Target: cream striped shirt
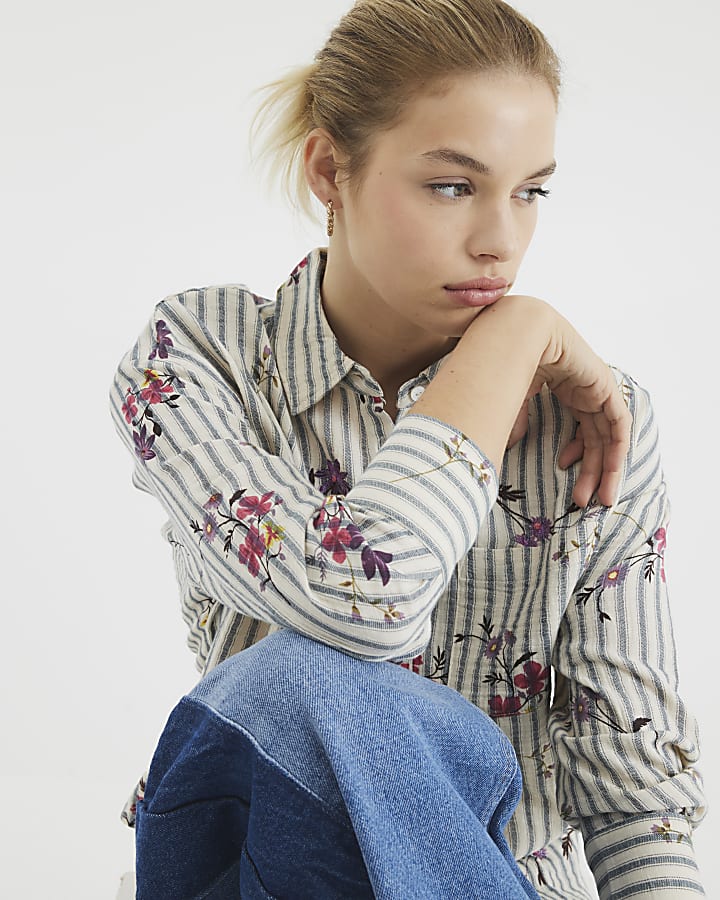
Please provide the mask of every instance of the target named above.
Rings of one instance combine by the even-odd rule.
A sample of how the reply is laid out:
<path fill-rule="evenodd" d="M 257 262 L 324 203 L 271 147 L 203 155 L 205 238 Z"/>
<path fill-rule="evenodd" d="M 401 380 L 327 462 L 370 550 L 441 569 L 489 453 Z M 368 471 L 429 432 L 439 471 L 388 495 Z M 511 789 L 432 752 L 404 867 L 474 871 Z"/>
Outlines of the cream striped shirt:
<path fill-rule="evenodd" d="M 476 444 L 441 421 L 412 413 L 412 407 L 443 361 L 439 361 L 400 388 L 396 423 L 384 410 L 382 390 L 369 371 L 343 354 L 323 314 L 320 291 L 326 256 L 318 249 L 305 258 L 269 302 L 240 285 L 208 287 L 166 297 L 119 368 L 110 396 L 116 428 L 136 459 L 134 483 L 157 497 L 170 517 L 164 533 L 172 546 L 189 640 L 202 672 L 263 636 L 270 628 L 289 627 L 363 658 L 401 660 L 420 674 L 446 683 L 487 711 L 512 740 L 523 768 L 524 795 L 508 829 L 508 840 L 542 897 L 601 898 L 701 895 L 690 832 L 703 815 L 696 723 L 677 694 L 677 678 L 663 559 L 669 514 L 652 409 L 647 393 L 628 376 L 616 373 L 633 416 L 633 439 L 617 506 L 575 509 L 571 497 L 576 469 L 561 471 L 555 460 L 574 430 L 574 420 L 548 390 L 533 399 L 527 436 L 506 453 L 499 475 Z"/>

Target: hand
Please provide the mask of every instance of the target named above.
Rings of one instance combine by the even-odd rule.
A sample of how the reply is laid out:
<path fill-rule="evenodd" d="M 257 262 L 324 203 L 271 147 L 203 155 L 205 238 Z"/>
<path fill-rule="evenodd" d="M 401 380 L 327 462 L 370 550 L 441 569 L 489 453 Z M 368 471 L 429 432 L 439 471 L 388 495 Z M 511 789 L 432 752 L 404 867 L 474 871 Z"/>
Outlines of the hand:
<path fill-rule="evenodd" d="M 567 321 L 556 311 L 552 327 L 553 336 L 541 360 L 531 391 L 545 381 L 560 401 L 572 411 L 579 424 L 574 439 L 561 451 L 559 465 L 565 468 L 581 459 L 581 470 L 573 491 L 573 499 L 578 506 L 585 507 L 596 491 L 599 502 L 609 506 L 616 502 L 625 459 L 629 448 L 632 419 L 624 399 L 611 371 Z"/>

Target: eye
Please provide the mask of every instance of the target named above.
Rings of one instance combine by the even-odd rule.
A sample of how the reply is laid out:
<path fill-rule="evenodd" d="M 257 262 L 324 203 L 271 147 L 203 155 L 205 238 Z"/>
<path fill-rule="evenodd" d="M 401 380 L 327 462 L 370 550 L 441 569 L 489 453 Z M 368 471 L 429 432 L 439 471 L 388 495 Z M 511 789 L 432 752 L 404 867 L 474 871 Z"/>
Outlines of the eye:
<path fill-rule="evenodd" d="M 532 187 L 519 190 L 515 196 L 519 196 L 529 204 L 533 204 L 538 196 L 545 197 L 549 196 L 550 190 L 537 187 Z"/>
<path fill-rule="evenodd" d="M 472 194 L 472 189 L 470 185 L 464 182 L 458 182 L 456 183 L 436 183 L 428 185 L 429 188 L 434 195 L 441 196 L 453 200 L 458 200 L 463 198 Z"/>

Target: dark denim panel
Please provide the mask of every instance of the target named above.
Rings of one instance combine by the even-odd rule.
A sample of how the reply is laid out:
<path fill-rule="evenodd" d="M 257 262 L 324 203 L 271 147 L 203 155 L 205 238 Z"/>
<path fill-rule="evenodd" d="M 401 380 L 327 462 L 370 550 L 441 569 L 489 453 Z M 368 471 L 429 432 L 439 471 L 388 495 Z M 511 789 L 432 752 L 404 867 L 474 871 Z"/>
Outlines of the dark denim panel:
<path fill-rule="evenodd" d="M 391 664 L 363 662 L 290 632 L 279 632 L 215 668 L 175 709 L 161 738 L 151 769 L 144 802 L 138 807 L 138 900 L 238 897 L 325 900 L 459 897 L 509 900 L 537 896 L 510 854 L 502 830 L 517 802 L 521 786 L 518 764 L 508 741 L 488 717 L 454 691 Z"/>

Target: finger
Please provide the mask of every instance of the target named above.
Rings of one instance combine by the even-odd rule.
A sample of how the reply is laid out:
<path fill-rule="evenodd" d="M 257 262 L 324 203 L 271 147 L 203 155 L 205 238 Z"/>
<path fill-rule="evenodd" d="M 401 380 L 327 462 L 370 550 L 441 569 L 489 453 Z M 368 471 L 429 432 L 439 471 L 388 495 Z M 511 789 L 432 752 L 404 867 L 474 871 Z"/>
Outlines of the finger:
<path fill-rule="evenodd" d="M 573 490 L 573 500 L 578 506 L 585 508 L 601 484 L 604 471 L 604 462 L 605 446 L 602 433 L 598 429 L 594 416 L 589 414 L 580 414 L 579 418 L 582 428 L 584 450 L 579 474 Z"/>
<path fill-rule="evenodd" d="M 603 475 L 598 492 L 598 499 L 606 505 L 613 505 L 617 500 L 624 471 L 631 438 L 632 418 L 622 399 L 621 405 L 617 407 L 617 415 L 613 418 L 609 409 L 603 416 L 602 420 L 607 426 L 608 431 L 605 441 L 605 448 L 603 466 Z"/>
<path fill-rule="evenodd" d="M 565 469 L 571 466 L 581 459 L 584 453 L 584 442 L 582 434 L 582 426 L 578 423 L 576 430 L 575 435 L 562 450 L 558 458 L 558 464 L 561 469 Z"/>

